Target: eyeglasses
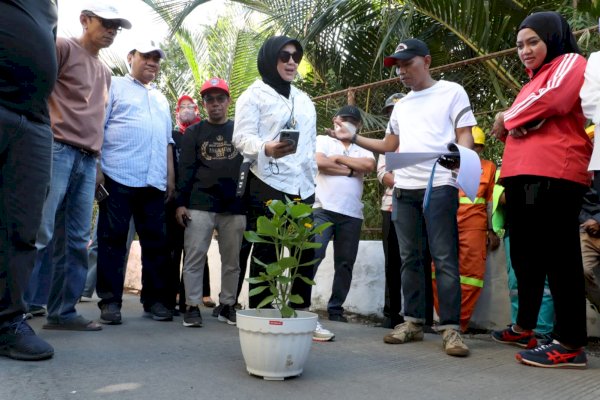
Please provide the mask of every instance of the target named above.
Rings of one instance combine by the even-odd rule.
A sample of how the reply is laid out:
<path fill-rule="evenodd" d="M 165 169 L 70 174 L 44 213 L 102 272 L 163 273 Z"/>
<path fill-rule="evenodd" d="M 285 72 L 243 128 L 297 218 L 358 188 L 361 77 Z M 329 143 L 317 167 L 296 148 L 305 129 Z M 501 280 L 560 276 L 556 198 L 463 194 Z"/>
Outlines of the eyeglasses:
<path fill-rule="evenodd" d="M 297 65 L 298 64 L 299 64 L 303 56 L 302 52 L 297 52 L 291 53 L 287 51 L 283 50 L 279 52 L 278 57 L 279 61 L 280 61 L 284 63 L 288 63 L 291 57 Z"/>
<path fill-rule="evenodd" d="M 110 30 L 116 30 L 117 32 L 121 32 L 122 30 L 121 24 L 119 20 L 110 20 L 106 19 L 93 15 L 89 15 L 89 17 L 97 19 L 105 29 Z"/>
<path fill-rule="evenodd" d="M 227 101 L 228 97 L 227 95 L 221 94 L 220 95 L 214 96 L 209 96 L 211 95 L 205 96 L 203 97 L 203 101 L 206 103 L 211 103 L 215 101 L 219 103 L 223 103 Z"/>

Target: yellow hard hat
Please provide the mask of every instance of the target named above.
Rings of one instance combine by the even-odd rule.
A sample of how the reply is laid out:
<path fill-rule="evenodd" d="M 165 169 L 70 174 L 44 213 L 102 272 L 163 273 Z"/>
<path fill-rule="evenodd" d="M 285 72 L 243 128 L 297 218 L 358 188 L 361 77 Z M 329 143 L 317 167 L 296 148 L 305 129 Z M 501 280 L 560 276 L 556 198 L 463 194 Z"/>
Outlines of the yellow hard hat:
<path fill-rule="evenodd" d="M 473 126 L 472 129 L 472 134 L 474 141 L 475 144 L 485 145 L 485 134 L 481 128 L 477 126 Z"/>
<path fill-rule="evenodd" d="M 591 125 L 585 129 L 586 132 L 589 138 L 592 139 L 594 138 L 595 130 L 595 125 Z"/>

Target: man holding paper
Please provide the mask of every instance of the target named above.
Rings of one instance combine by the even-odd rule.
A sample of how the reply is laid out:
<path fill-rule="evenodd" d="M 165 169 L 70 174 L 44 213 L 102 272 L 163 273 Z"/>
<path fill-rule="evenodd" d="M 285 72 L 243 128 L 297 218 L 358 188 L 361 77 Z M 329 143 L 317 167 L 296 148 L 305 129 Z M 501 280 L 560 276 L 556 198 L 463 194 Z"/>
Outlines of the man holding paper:
<path fill-rule="evenodd" d="M 443 346 L 446 353 L 453 356 L 466 356 L 470 353 L 459 332 L 461 293 L 458 264 L 458 233 L 456 215 L 458 204 L 458 190 L 455 173 L 443 166 L 454 167 L 446 162 L 432 174 L 436 162 L 435 158 L 394 171 L 393 221 L 397 232 L 402 262 L 401 272 L 405 322 L 396 326 L 393 331 L 384 337 L 385 343 L 396 344 L 422 340 L 426 313 L 425 294 L 425 256 L 429 249 L 435 265 L 435 271 L 440 301 L 440 323 L 437 329 L 443 333 Z M 401 153 L 448 153 L 447 144 L 453 142 L 470 149 L 474 146 L 470 128 L 476 124 L 467 94 L 461 86 L 452 82 L 434 80 L 430 74 L 431 57 L 427 45 L 418 39 L 407 39 L 399 44 L 394 54 L 385 58 L 384 64 L 389 67 L 395 67 L 402 84 L 412 90 L 396 103 L 390 119 L 389 134 L 382 140 L 366 138 L 351 133 L 342 126 L 335 135 L 338 139 L 347 138 L 361 147 L 381 153 L 397 151 Z M 423 208 L 426 192 L 428 207 Z"/>

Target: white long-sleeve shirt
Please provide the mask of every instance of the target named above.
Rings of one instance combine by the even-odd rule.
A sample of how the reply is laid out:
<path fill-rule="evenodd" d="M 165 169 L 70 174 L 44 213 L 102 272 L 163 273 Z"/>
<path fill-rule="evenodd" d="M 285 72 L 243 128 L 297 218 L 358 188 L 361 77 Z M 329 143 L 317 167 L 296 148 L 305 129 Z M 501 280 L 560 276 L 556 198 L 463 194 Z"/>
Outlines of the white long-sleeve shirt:
<path fill-rule="evenodd" d="M 587 118 L 592 120 L 594 124 L 598 125 L 600 122 L 600 52 L 594 52 L 589 57 L 585 71 L 584 78 L 584 83 L 580 92 L 581 103 L 584 114 Z"/>
<path fill-rule="evenodd" d="M 305 93 L 292 86 L 289 99 L 282 96 L 261 80 L 257 80 L 237 99 L 235 117 L 234 130 L 232 142 L 245 159 L 254 161 L 250 169 L 257 177 L 270 186 L 282 192 L 290 194 L 298 194 L 303 200 L 315 193 L 315 177 L 317 173 L 316 152 L 316 112 L 313 103 Z M 292 110 L 297 129 L 300 133 L 296 153 L 277 159 L 266 156 L 264 146 L 266 142 L 279 139 L 279 133 L 290 119 Z"/>

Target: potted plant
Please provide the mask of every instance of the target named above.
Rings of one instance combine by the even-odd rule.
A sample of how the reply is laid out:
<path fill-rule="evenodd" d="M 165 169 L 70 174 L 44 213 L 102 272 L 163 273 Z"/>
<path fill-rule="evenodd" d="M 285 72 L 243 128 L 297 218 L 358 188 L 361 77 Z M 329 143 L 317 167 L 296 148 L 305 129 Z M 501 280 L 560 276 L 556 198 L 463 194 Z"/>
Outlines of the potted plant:
<path fill-rule="evenodd" d="M 317 259 L 301 263 L 302 254 L 305 250 L 321 247 L 319 243 L 312 242 L 311 238 L 316 234 L 321 234 L 331 223 L 314 226 L 311 216 L 312 207 L 300 201 L 286 199 L 286 201 L 273 200 L 266 203 L 271 215 L 258 217 L 256 231 L 248 231 L 243 234 L 249 242 L 271 244 L 276 254 L 276 261 L 267 265 L 254 257 L 254 261 L 265 269 L 257 276 L 248 278 L 249 283 L 265 285 L 256 287 L 249 292 L 249 297 L 269 289 L 270 293 L 255 309 L 237 311 L 237 324 L 240 334 L 240 342 L 248 372 L 268 380 L 278 380 L 301 374 L 312 343 L 312 333 L 316 327 L 317 315 L 306 311 L 297 311 L 290 307 L 290 303 L 302 303 L 300 296 L 291 293 L 293 283 L 295 279 L 303 279 L 307 284 L 314 285 L 313 281 L 302 275 L 302 268 L 312 268 Z M 262 308 L 272 304 L 274 308 L 270 309 Z"/>

